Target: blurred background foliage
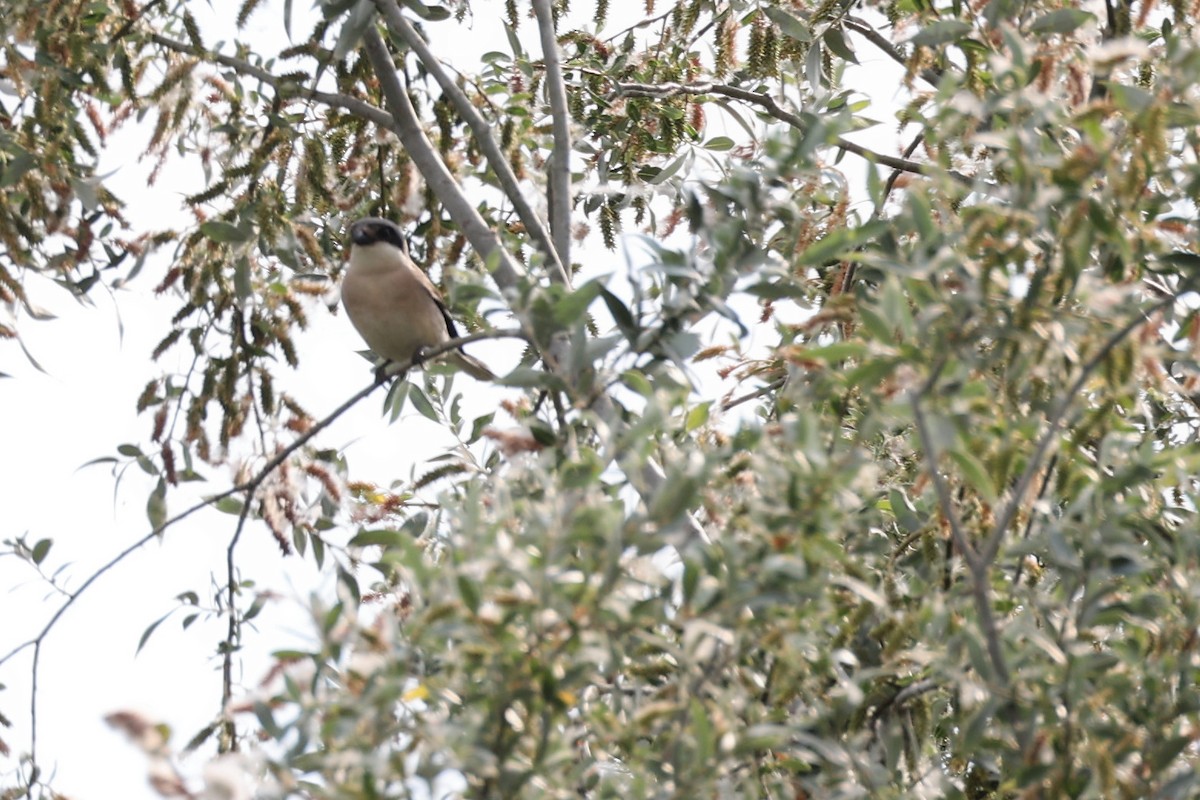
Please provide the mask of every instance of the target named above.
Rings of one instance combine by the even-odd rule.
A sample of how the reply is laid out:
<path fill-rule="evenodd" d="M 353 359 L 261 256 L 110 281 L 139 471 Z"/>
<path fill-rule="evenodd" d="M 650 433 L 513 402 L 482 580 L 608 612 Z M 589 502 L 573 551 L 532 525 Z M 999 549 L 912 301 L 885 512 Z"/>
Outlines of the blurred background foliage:
<path fill-rule="evenodd" d="M 293 342 L 342 268 L 346 225 L 365 214 L 397 219 L 471 331 L 517 319 L 533 344 L 507 382 L 512 401 L 481 419 L 463 418 L 453 385 L 436 373 L 393 389 L 392 399 L 454 429 L 465 446 L 392 492 L 359 483 L 340 455 L 308 444 L 231 511 L 262 519 L 282 543 L 340 571 L 339 599 L 313 607 L 313 649 L 282 653 L 271 687 L 234 703 L 196 739 L 245 753 L 261 797 L 420 797 L 420 785 L 470 797 L 1192 797 L 1197 789 L 1197 412 L 1196 217 L 1199 60 L 1193 9 L 1180 3 L 851 2 L 648 0 L 628 24 L 603 0 L 492 4 L 325 0 L 313 31 L 292 30 L 290 2 L 280 19 L 295 44 L 274 58 L 247 41 L 207 42 L 185 1 L 53 0 L 36 15 L 12 0 L 5 5 L 0 130 L 0 298 L 12 312 L 0 335 L 47 322 L 22 303 L 25 272 L 45 273 L 80 294 L 130 283 L 156 248 L 171 255 L 153 290 L 179 310 L 154 353 L 190 352 L 189 373 L 166 372 L 141 392 L 153 446 L 128 454 L 162 475 L 161 492 L 243 447 L 272 454 L 313 425 L 301 398 L 275 393 L 275 375 L 305 365 Z M 464 20 L 496 29 L 495 49 L 453 80 L 485 123 L 527 202 L 553 204 L 553 118 L 570 113 L 572 286 L 552 277 L 551 254 L 518 213 L 513 190 L 423 56 L 386 19 L 389 6 L 442 44 Z M 107 134 L 134 121 L 151 131 L 145 157 L 200 162 L 209 187 L 186 200 L 195 224 L 177 231 L 126 218 L 95 167 Z M 520 271 L 515 285 L 497 285 L 442 189 L 400 140 L 378 67 L 360 46 L 379 30 L 432 146 Z M 539 9 L 554 17 L 561 64 L 521 44 Z M 879 125 L 894 131 L 895 152 L 869 151 L 855 133 Z M 626 283 L 614 277 L 604 247 L 642 253 Z M 897 119 L 872 119 L 872 95 L 904 98 Z M 862 62 L 895 62 L 896 83 L 884 86 Z M 561 69 L 568 106 L 548 100 L 548 76 Z M 415 489 L 437 483 L 440 505 L 408 504 Z M 224 612 L 246 622 L 256 611 L 237 598 Z M 26 771 L 6 796 L 37 794 Z M 247 0 L 238 22 L 263 11 Z"/>

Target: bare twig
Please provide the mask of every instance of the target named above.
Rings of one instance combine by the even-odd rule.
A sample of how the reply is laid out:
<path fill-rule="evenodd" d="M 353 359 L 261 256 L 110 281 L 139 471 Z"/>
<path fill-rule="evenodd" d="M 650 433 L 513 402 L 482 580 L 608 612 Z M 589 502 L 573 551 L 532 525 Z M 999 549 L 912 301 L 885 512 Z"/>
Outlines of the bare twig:
<path fill-rule="evenodd" d="M 765 93 L 712 82 L 700 82 L 688 84 L 671 83 L 651 84 L 613 82 L 616 92 L 621 95 L 660 98 L 666 98 L 682 95 L 713 94 L 728 97 L 757 105 L 769 115 L 801 131 L 807 130 L 808 126 L 800 116 L 781 107 L 775 98 Z M 907 172 L 929 176 L 943 173 L 936 166 L 876 152 L 838 135 L 832 142 L 836 146 L 870 161 Z M 978 188 L 973 179 L 956 171 L 950 170 L 945 173 L 961 184 Z"/>
<path fill-rule="evenodd" d="M 606 38 L 604 42 L 614 42 L 617 38 L 632 32 L 638 29 L 648 27 L 657 22 L 663 21 L 673 13 L 675 9 L 673 8 L 656 16 L 652 16 L 625 28 Z"/>
<path fill-rule="evenodd" d="M 786 377 L 775 380 L 741 396 L 723 402 L 720 407 L 721 411 L 726 411 L 739 405 L 759 398 L 779 389 L 786 383 Z"/>
<path fill-rule="evenodd" d="M 972 595 L 992 667 L 1001 685 L 1006 688 L 1010 682 L 1010 675 L 1001 644 L 988 590 L 988 574 L 990 563 L 983 558 L 967 538 L 949 490 L 939 468 L 938 457 L 921 403 L 922 399 L 931 392 L 941 373 L 944 361 L 931 374 L 922 386 L 910 395 L 915 427 L 920 442 L 942 514 L 950 527 L 951 539 L 967 565 L 970 576 Z"/>
<path fill-rule="evenodd" d="M 908 66 L 907 58 L 897 47 L 895 43 L 885 37 L 873 26 L 864 20 L 848 15 L 843 18 L 843 25 L 862 36 L 901 66 Z M 943 73 L 940 69 L 930 67 L 921 70 L 918 74 L 924 81 L 936 87 L 939 83 Z"/>
<path fill-rule="evenodd" d="M 552 11 L 549 0 L 533 0 L 532 4 L 538 24 L 545 68 L 547 97 L 550 105 L 554 145 L 549 166 L 548 186 L 551 232 L 561 262 L 569 267 L 571 210 L 572 206 L 570 163 L 571 142 L 570 131 L 570 117 Z"/>
<path fill-rule="evenodd" d="M 967 538 L 951 497 L 949 489 L 939 469 L 938 458 L 921 403 L 922 398 L 931 390 L 940 373 L 940 367 L 930 377 L 920 389 L 911 393 L 910 398 L 915 426 L 942 513 L 949 525 L 952 541 L 966 563 L 970 576 L 972 595 L 992 667 L 1002 687 L 1007 688 L 1011 679 L 992 608 L 988 580 L 989 562 L 983 559 Z"/>
<path fill-rule="evenodd" d="M 451 76 L 424 39 L 402 14 L 395 0 L 375 0 L 376 5 L 383 16 L 390 32 L 414 52 L 424 68 L 436 81 L 459 115 L 466 122 L 488 163 L 526 230 L 548 260 L 551 279 L 570 286 L 569 275 L 549 231 L 523 193 L 515 173 L 493 134 L 494 126 L 485 119 Z"/>
<path fill-rule="evenodd" d="M 34 637 L 18 645 L 0 658 L 0 667 L 25 649 L 34 648 L 31 707 L 31 742 L 36 743 L 37 674 L 42 644 L 69 608 L 104 575 L 146 544 L 164 535 L 168 529 L 199 511 L 234 495 L 246 494 L 237 529 L 227 551 L 227 568 L 232 576 L 233 553 L 243 528 L 253 494 L 266 478 L 295 452 L 352 407 L 377 389 L 388 376 L 401 374 L 414 366 L 414 361 L 389 365 L 387 372 L 343 403 L 268 461 L 251 479 L 202 500 L 173 516 L 122 550 L 91 574 L 63 603 Z M 422 354 L 422 360 L 428 360 L 473 341 L 500 338 L 526 338 L 526 334 L 517 328 L 473 333 L 426 349 Z M 230 615 L 235 614 L 232 604 L 235 588 L 230 581 Z M 229 697 L 223 685 L 223 698 L 227 707 Z M 231 659 L 231 652 L 227 651 L 224 658 Z"/>

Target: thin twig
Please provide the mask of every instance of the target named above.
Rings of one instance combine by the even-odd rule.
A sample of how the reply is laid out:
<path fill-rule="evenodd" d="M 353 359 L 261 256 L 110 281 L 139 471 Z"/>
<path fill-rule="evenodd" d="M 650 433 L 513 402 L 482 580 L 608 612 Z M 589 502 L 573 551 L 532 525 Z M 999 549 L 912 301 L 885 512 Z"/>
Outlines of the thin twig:
<path fill-rule="evenodd" d="M 1001 686 L 1007 690 L 1011 677 L 1003 651 L 989 593 L 988 575 L 990 562 L 982 557 L 967 539 L 946 483 L 939 470 L 938 458 L 921 403 L 922 398 L 928 394 L 940 374 L 940 365 L 920 389 L 911 393 L 910 400 L 914 417 L 914 422 L 941 511 L 949 524 L 952 540 L 966 563 L 969 572 L 973 600 L 993 670 Z"/>
<path fill-rule="evenodd" d="M 157 33 L 151 33 L 148 38 L 155 43 L 173 51 L 211 61 L 229 68 L 242 75 L 254 78 L 267 85 L 305 99 L 314 100 L 327 106 L 346 110 L 381 127 L 391 129 L 395 122 L 388 112 L 361 99 L 340 93 L 323 92 L 308 88 L 292 79 L 276 75 L 243 59 L 199 49 L 187 43 L 175 40 Z"/>
<path fill-rule="evenodd" d="M 908 60 L 892 41 L 883 36 L 876 28 L 865 21 L 848 15 L 843 18 L 844 25 L 865 38 L 901 66 L 908 67 Z M 929 66 L 918 73 L 923 80 L 935 87 L 939 84 L 942 76 L 942 70 Z"/>
<path fill-rule="evenodd" d="M 570 117 L 552 11 L 549 0 L 531 0 L 539 28 L 544 63 L 546 84 L 545 89 L 551 110 L 553 146 L 549 167 L 547 190 L 551 229 L 555 248 L 562 264 L 569 266 L 570 256 L 572 192 L 570 166 L 571 139 L 570 132 Z"/>
<path fill-rule="evenodd" d="M 33 638 L 18 645 L 0 658 L 0 667 L 27 648 L 34 648 L 31 708 L 31 742 L 36 743 L 37 672 L 42 644 L 68 609 L 102 576 L 154 539 L 162 537 L 169 528 L 197 512 L 236 494 L 246 494 L 242 517 L 246 516 L 253 494 L 266 478 L 290 456 L 352 407 L 377 389 L 387 377 L 402 373 L 415 366 L 414 360 L 399 364 L 389 364 L 387 370 L 377 379 L 343 403 L 272 458 L 249 480 L 206 498 L 165 521 L 121 551 L 91 574 L 62 604 Z M 426 361 L 454 349 L 478 340 L 501 338 L 526 338 L 526 334 L 517 328 L 478 332 L 450 340 L 422 352 L 421 360 Z M 233 552 L 242 529 L 244 519 L 240 519 L 237 531 L 227 550 L 227 568 L 231 569 Z M 231 603 L 230 614 L 235 613 Z M 232 657 L 227 651 L 226 658 Z"/>
<path fill-rule="evenodd" d="M 395 0 L 375 0 L 375 4 L 383 16 L 389 31 L 413 51 L 425 70 L 434 78 L 461 118 L 465 121 L 499 183 L 502 190 L 513 206 L 521 223 L 547 259 L 552 280 L 570 286 L 569 276 L 551 235 L 541 218 L 525 197 L 512 167 L 493 134 L 495 126 L 486 120 L 448 72 L 423 38 L 401 12 Z"/>
<path fill-rule="evenodd" d="M 726 411 L 739 405 L 759 398 L 779 389 L 786 383 L 786 377 L 783 377 L 762 386 L 757 389 L 733 399 L 727 401 L 721 404 L 720 409 Z"/>
<path fill-rule="evenodd" d="M 607 43 L 611 43 L 621 36 L 630 33 L 635 30 L 653 25 L 655 23 L 663 20 L 670 16 L 674 11 L 674 7 L 664 13 L 644 19 L 613 34 L 604 40 Z"/>
<path fill-rule="evenodd" d="M 800 116 L 781 107 L 773 97 L 765 93 L 712 82 L 700 82 L 688 84 L 671 83 L 651 84 L 613 82 L 616 92 L 621 95 L 648 97 L 661 99 L 681 95 L 714 94 L 744 101 L 759 106 L 769 115 L 800 131 L 808 130 L 808 126 Z M 876 152 L 838 135 L 832 142 L 836 146 L 870 161 L 904 171 L 927 176 L 941 174 L 941 170 L 932 165 Z M 961 184 L 983 190 L 990 187 L 979 187 L 973 179 L 954 170 L 950 170 L 945 173 Z"/>
<path fill-rule="evenodd" d="M 1019 510 L 1023 505 L 1023 500 L 1042 463 L 1058 433 L 1060 425 L 1069 410 L 1077 401 L 1086 383 L 1095 371 L 1119 344 L 1158 313 L 1173 305 L 1182 294 L 1193 290 L 1190 281 L 1185 287 L 1154 304 L 1110 336 L 1100 348 L 1083 364 L 1077 377 L 1063 394 L 1057 406 L 1048 418 L 1046 427 L 1012 493 L 1010 499 L 997 519 L 993 530 L 982 549 L 983 558 L 988 562 L 995 558 L 1005 534 Z"/>

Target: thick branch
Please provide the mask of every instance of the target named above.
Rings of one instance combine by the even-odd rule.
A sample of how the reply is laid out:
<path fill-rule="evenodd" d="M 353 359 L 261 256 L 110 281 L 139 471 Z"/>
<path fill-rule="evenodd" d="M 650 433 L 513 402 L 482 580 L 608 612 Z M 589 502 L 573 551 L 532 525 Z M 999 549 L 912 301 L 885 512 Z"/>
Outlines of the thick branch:
<path fill-rule="evenodd" d="M 408 155 L 436 196 L 462 230 L 472 247 L 492 270 L 493 279 L 502 290 L 516 287 L 519 277 L 510 256 L 503 248 L 498 237 L 467 198 L 427 137 L 409 97 L 399 81 L 392 56 L 378 30 L 371 26 L 363 37 L 363 47 L 380 82 L 392 120 L 388 126 L 400 139 Z"/>
<path fill-rule="evenodd" d="M 533 0 L 532 4 L 538 22 L 546 76 L 546 91 L 551 111 L 554 145 L 549 166 L 548 193 L 551 229 L 555 246 L 562 262 L 569 265 L 571 208 L 572 204 L 570 162 L 571 143 L 570 134 L 570 117 L 552 11 L 549 0 Z"/>
<path fill-rule="evenodd" d="M 414 52 L 424 68 L 435 80 L 468 126 L 507 198 L 511 201 L 519 219 L 550 265 L 550 277 L 557 282 L 570 285 L 569 276 L 554 242 L 542 219 L 526 199 L 509 162 L 493 134 L 494 126 L 487 121 L 450 75 L 426 42 L 401 12 L 395 0 L 374 0 L 390 32 Z"/>

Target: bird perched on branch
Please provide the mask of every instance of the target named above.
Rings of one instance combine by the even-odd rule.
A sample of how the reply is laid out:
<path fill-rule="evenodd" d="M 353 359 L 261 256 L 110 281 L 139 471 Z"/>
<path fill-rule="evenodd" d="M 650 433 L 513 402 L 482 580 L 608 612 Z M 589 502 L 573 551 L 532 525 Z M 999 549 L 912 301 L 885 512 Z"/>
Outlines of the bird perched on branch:
<path fill-rule="evenodd" d="M 342 301 L 352 323 L 374 353 L 392 362 L 420 361 L 424 350 L 460 336 L 438 291 L 426 275 L 405 253 L 402 232 L 398 226 L 386 219 L 370 217 L 353 222 L 350 229 L 351 248 L 348 268 L 342 286 Z M 478 380 L 496 380 L 495 376 L 487 366 L 458 348 L 440 356 Z"/>

